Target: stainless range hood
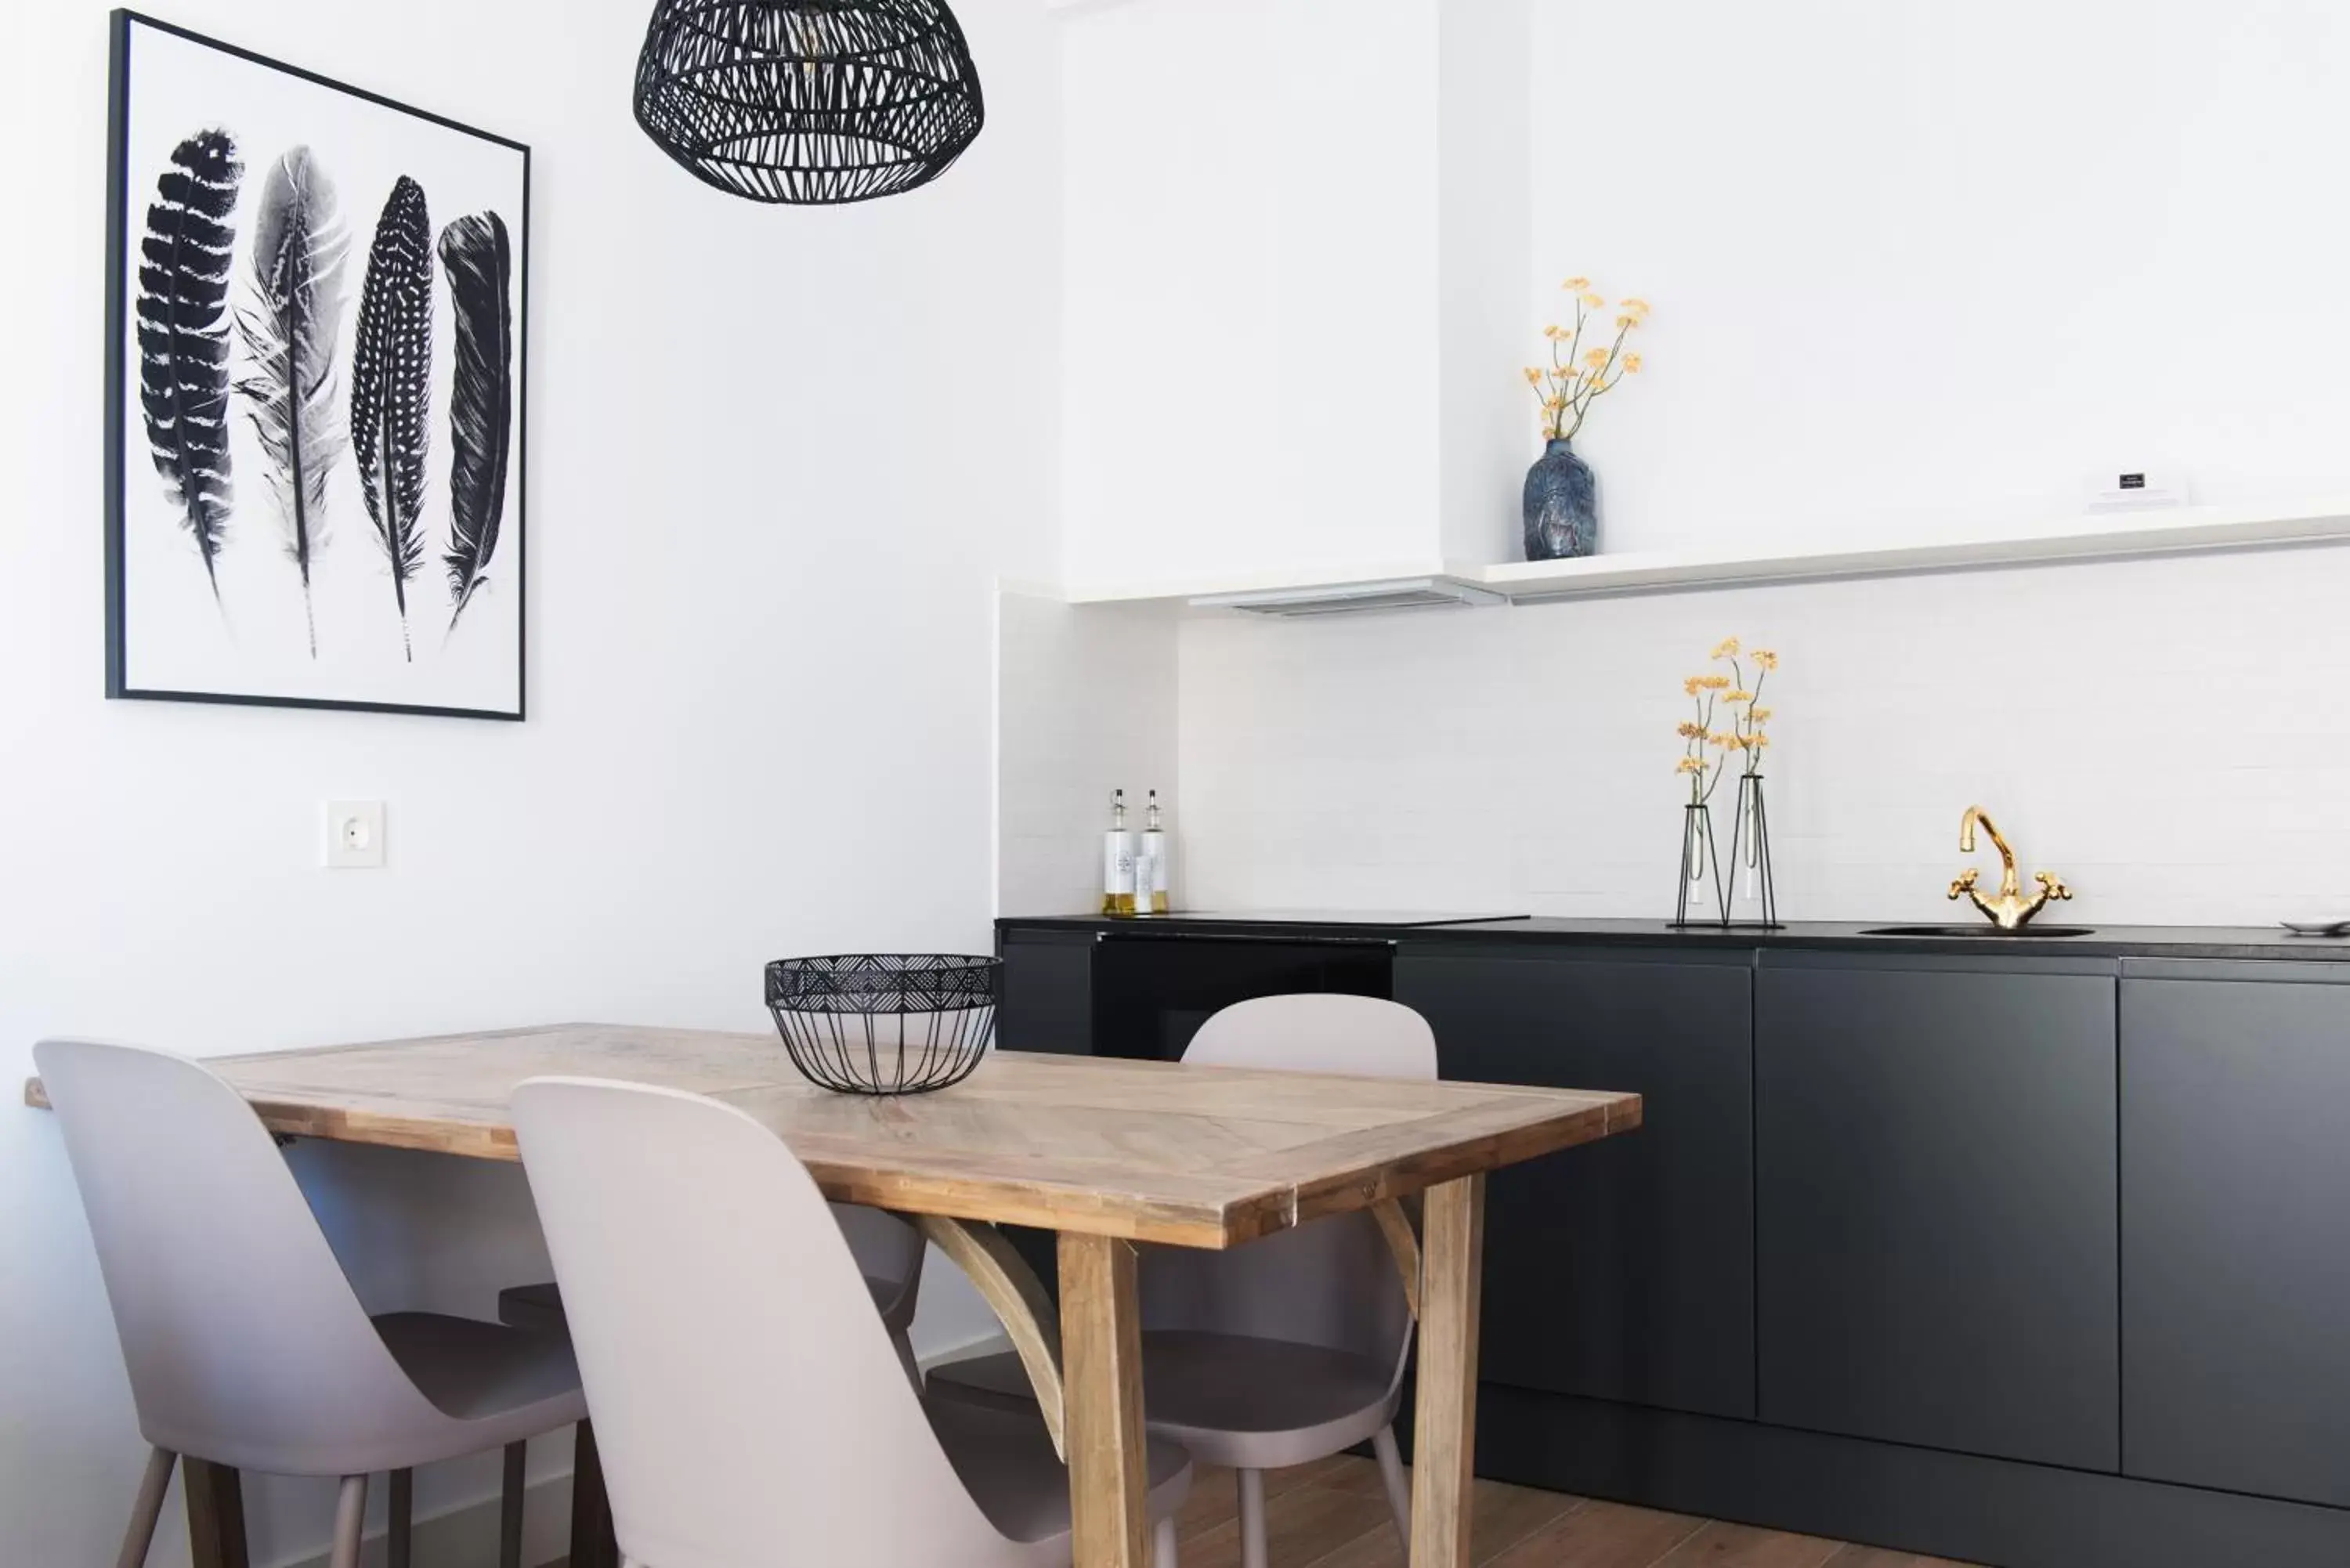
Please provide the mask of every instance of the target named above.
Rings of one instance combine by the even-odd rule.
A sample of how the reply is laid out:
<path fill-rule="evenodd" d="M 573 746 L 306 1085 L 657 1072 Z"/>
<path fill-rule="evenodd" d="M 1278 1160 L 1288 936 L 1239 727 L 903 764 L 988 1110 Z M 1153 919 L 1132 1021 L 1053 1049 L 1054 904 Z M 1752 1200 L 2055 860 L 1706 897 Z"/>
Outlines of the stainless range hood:
<path fill-rule="evenodd" d="M 1301 617 L 1410 609 L 1473 607 L 1508 603 L 1503 595 L 1458 578 L 1432 576 L 1409 578 L 1201 596 L 1188 600 L 1191 607 L 1285 617 Z"/>

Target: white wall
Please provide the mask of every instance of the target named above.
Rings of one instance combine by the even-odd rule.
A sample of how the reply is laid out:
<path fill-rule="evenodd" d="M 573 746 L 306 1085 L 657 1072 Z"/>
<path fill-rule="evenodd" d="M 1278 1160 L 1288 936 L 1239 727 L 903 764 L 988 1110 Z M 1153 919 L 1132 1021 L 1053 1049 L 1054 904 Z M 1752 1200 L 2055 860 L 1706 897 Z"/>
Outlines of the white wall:
<path fill-rule="evenodd" d="M 0 421 L 0 1082 L 27 1074 L 35 1038 L 72 1031 L 213 1053 L 574 1017 L 760 1028 L 759 964 L 788 950 L 984 946 L 990 909 L 992 581 L 1050 570 L 1055 239 L 1050 55 L 1031 0 L 959 0 L 988 88 L 990 126 L 963 163 L 931 190 L 871 207 L 796 214 L 732 201 L 696 184 L 639 136 L 626 105 L 646 4 L 550 8 L 507 0 L 182 0 L 172 18 L 534 144 L 529 424 L 531 721 L 519 724 L 101 701 L 100 358 L 107 26 L 101 0 L 20 6 L 0 78 L 7 140 L 20 151 L 2 284 L 12 305 L 11 370 Z M 110 1560 L 141 1460 L 108 1314 L 52 1119 L 5 1108 L 0 1136 L 0 1560 L 46 1567 Z M 543 1267 L 517 1173 L 311 1149 L 301 1166 L 357 1258 L 370 1304 L 485 1311 L 494 1287 Z M 389 869 L 330 875 L 316 868 L 318 801 L 335 795 L 390 802 Z M 331 1488 L 277 1482 L 250 1489 L 256 1563 L 296 1559 L 324 1541 Z M 425 1510 L 489 1492 L 495 1464 L 422 1477 Z M 184 1560 L 177 1520 L 155 1562 Z"/>
<path fill-rule="evenodd" d="M 1534 159 L 1528 348 L 1567 274 L 1653 302 L 1644 376 L 1599 404 L 1577 445 L 1600 473 L 1603 551 L 1627 551 L 1839 534 L 1887 540 L 1927 525 L 1986 526 L 2074 511 L 2085 475 L 2111 467 L 2179 467 L 2205 502 L 2227 503 L 2334 493 L 2350 475 L 2350 385 L 2336 370 L 2350 325 L 2339 260 L 2350 241 L 2350 206 L 2333 199 L 2350 144 L 2350 10 L 2324 0 L 1794 1 L 1762 5 L 1536 0 L 1531 70 L 1548 111 Z M 1521 462 L 1540 450 L 1530 408 L 1521 424 Z"/>
<path fill-rule="evenodd" d="M 1439 329 L 1438 549 L 1444 562 L 1482 564 L 1520 558 L 1522 464 L 1515 461 L 1529 405 L 1528 389 L 1513 372 L 1526 356 L 1521 286 L 1531 245 L 1532 204 L 1526 199 L 1537 130 L 1556 111 L 1546 99 L 1538 105 L 1525 59 L 1530 26 L 1530 0 L 1479 0 L 1440 5 L 1436 81 L 1440 170 L 1436 218 L 1439 255 L 1436 307 Z"/>

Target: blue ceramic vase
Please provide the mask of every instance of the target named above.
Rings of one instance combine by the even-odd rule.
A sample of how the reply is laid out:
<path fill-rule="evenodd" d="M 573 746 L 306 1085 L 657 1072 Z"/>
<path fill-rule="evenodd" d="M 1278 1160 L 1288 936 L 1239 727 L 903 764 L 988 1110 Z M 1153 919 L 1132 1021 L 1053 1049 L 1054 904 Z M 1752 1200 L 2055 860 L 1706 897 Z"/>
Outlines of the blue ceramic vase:
<path fill-rule="evenodd" d="M 1596 476 L 1590 467 L 1573 452 L 1569 439 L 1550 439 L 1544 453 L 1530 468 L 1524 484 L 1523 504 L 1524 555 L 1531 561 L 1582 557 L 1595 553 L 1597 542 Z"/>

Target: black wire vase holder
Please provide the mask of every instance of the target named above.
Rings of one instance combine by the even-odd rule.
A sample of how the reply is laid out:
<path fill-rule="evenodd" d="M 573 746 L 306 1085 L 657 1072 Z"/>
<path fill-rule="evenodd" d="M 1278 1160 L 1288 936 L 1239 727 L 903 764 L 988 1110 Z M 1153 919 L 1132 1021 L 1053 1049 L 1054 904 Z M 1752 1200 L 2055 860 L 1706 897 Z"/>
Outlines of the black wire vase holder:
<path fill-rule="evenodd" d="M 976 1070 L 991 1044 L 1003 962 L 994 957 L 946 954 L 847 955 L 777 960 L 765 968 L 766 1001 L 790 1059 L 801 1074 L 820 1087 L 838 1093 L 884 1096 L 931 1092 L 958 1083 Z"/>
<path fill-rule="evenodd" d="M 1783 929 L 1776 905 L 1763 780 L 1761 774 L 1740 774 L 1728 879 L 1719 882 L 1722 925 L 1729 929 L 1770 930 Z"/>
<path fill-rule="evenodd" d="M 1677 898 L 1672 928 L 1719 927 L 1727 921 L 1726 909 L 1722 899 L 1723 890 L 1709 804 L 1692 802 L 1684 805 L 1684 828 L 1677 870 Z M 1700 906 L 1693 911 L 1691 908 L 1693 893 Z"/>

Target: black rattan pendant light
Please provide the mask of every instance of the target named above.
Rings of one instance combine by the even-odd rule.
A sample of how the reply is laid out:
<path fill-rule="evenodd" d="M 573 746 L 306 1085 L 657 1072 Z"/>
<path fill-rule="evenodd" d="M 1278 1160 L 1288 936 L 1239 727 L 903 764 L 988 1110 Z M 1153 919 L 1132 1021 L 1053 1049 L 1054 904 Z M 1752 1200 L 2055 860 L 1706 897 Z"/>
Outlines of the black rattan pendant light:
<path fill-rule="evenodd" d="M 984 118 L 980 82 L 960 25 L 943 0 L 658 0 L 638 66 L 633 104 L 638 123 L 669 155 L 708 183 L 753 200 L 797 204 L 840 203 L 897 194 L 942 173 L 977 136 Z"/>

